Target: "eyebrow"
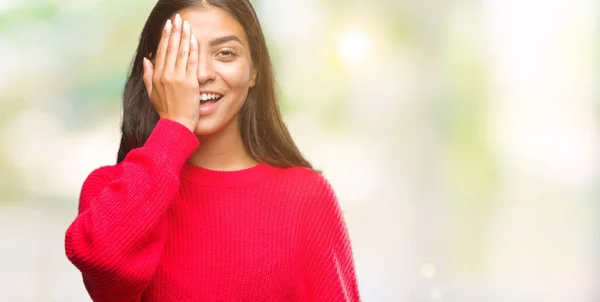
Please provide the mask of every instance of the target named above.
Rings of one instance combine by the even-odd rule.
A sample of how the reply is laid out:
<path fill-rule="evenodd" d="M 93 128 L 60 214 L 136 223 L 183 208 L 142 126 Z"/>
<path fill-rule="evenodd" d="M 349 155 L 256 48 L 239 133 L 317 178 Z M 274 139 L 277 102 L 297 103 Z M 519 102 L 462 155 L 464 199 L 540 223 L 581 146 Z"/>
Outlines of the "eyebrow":
<path fill-rule="evenodd" d="M 214 46 L 225 43 L 231 41 L 236 41 L 243 45 L 242 41 L 236 36 L 234 35 L 227 35 L 229 36 L 225 36 L 214 39 L 209 42 L 210 46 Z"/>

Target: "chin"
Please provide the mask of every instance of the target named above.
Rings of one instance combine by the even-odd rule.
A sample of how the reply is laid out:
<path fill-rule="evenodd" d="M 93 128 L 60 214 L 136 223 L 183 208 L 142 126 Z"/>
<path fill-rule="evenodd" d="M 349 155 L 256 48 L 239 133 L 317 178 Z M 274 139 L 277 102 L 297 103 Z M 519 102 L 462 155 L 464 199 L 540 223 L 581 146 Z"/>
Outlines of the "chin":
<path fill-rule="evenodd" d="M 208 117 L 206 118 L 200 118 L 194 130 L 194 134 L 197 136 L 207 136 L 212 135 L 226 128 L 230 128 L 230 126 L 235 126 L 233 121 L 236 121 L 236 116 L 230 120 L 226 122 L 220 121 L 212 117 Z"/>
<path fill-rule="evenodd" d="M 194 130 L 194 134 L 198 136 L 206 136 L 211 135 L 217 132 L 223 128 L 224 127 L 219 127 L 219 125 L 214 125 L 214 124 L 198 122 Z"/>

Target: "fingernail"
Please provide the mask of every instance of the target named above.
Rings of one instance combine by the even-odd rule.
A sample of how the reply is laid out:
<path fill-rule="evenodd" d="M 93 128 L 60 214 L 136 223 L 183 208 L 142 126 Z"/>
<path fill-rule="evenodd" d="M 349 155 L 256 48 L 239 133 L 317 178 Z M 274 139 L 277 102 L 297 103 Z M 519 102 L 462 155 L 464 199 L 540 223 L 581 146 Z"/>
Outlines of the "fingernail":
<path fill-rule="evenodd" d="M 183 25 L 183 29 L 185 33 L 189 33 L 190 29 L 189 23 L 186 21 L 184 21 Z"/>
<path fill-rule="evenodd" d="M 165 30 L 169 31 L 171 29 L 172 23 L 171 25 L 171 21 L 169 18 L 166 22 L 165 26 Z"/>
<path fill-rule="evenodd" d="M 195 36 L 193 35 L 192 34 L 190 42 L 194 45 L 196 45 L 197 42 Z"/>
<path fill-rule="evenodd" d="M 179 14 L 176 14 L 175 19 L 175 21 L 176 25 L 180 25 L 181 23 L 181 18 Z"/>

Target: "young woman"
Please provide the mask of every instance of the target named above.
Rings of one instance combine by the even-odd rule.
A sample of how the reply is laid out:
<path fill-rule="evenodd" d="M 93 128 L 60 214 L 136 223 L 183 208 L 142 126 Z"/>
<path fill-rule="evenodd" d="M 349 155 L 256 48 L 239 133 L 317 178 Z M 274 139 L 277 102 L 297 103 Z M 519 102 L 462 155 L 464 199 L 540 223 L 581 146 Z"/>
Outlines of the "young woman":
<path fill-rule="evenodd" d="M 330 185 L 300 154 L 282 121 L 276 101 L 272 68 L 264 37 L 254 10 L 248 0 L 160 0 L 153 9 L 143 29 L 125 88 L 121 142 L 116 165 L 100 167 L 87 176 L 81 191 L 78 215 L 67 231 L 65 242 L 67 257 L 82 273 L 85 286 L 93 301 L 360 301 L 350 243 L 338 202 Z"/>

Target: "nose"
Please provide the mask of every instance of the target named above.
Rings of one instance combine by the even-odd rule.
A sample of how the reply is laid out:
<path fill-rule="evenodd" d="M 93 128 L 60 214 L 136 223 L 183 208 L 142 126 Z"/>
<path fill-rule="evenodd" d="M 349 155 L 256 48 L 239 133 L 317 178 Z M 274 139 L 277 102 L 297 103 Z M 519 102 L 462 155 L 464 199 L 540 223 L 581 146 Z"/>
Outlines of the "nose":
<path fill-rule="evenodd" d="M 212 59 L 211 55 L 204 52 L 200 52 L 199 57 L 197 75 L 198 80 L 200 84 L 205 83 L 211 81 L 215 79 L 216 73 Z"/>

